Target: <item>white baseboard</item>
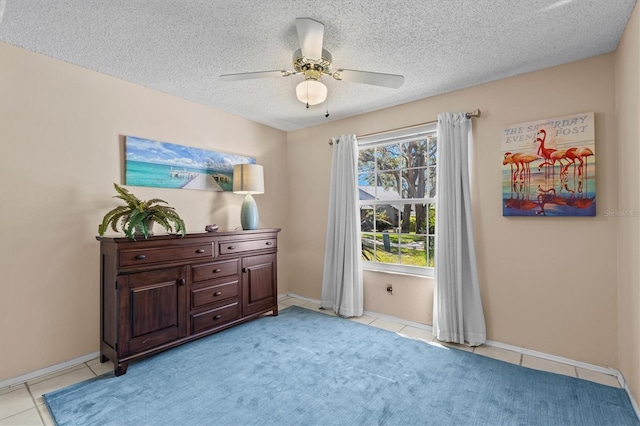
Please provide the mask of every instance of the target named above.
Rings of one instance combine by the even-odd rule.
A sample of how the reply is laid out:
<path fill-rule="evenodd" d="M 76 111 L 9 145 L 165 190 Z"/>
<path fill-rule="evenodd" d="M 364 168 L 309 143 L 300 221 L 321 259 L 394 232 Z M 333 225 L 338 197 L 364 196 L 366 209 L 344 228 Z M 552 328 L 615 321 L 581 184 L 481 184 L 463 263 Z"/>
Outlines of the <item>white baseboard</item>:
<path fill-rule="evenodd" d="M 536 357 L 585 369 L 609 375 L 615 376 L 618 380 L 621 386 L 624 387 L 625 382 L 621 373 L 617 369 L 595 365 L 571 359 L 549 354 L 525 348 L 490 340 L 486 342 L 486 346 L 491 346 L 508 350 L 522 354 Z"/>
<path fill-rule="evenodd" d="M 288 292 L 282 297 L 293 297 L 295 298 L 304 300 L 315 303 L 319 304 L 322 302 L 318 299 L 315 299 L 295 294 L 295 293 Z"/>
<path fill-rule="evenodd" d="M 97 351 L 92 353 L 84 355 L 80 357 L 41 369 L 10 379 L 5 380 L 0 382 L 0 389 L 12 386 L 16 384 L 24 383 L 36 378 L 44 376 L 71 367 L 75 366 L 99 357 L 100 353 L 101 352 Z"/>
<path fill-rule="evenodd" d="M 487 340 L 486 345 L 540 358 L 566 364 L 584 369 L 609 375 L 615 376 L 623 389 L 627 392 L 633 408 L 638 418 L 640 419 L 640 410 L 634 398 L 622 373 L 616 369 L 609 367 L 604 367 L 541 352 L 496 341 Z M 384 314 L 368 311 L 364 311 L 365 315 L 392 321 L 433 332 L 433 327 L 429 325 L 410 321 Z M 286 295 L 319 304 L 320 300 L 305 297 L 290 292 Z"/>
<path fill-rule="evenodd" d="M 625 380 L 624 388 L 630 400 L 632 406 L 638 419 L 640 419 L 640 409 L 634 398 L 628 385 Z"/>

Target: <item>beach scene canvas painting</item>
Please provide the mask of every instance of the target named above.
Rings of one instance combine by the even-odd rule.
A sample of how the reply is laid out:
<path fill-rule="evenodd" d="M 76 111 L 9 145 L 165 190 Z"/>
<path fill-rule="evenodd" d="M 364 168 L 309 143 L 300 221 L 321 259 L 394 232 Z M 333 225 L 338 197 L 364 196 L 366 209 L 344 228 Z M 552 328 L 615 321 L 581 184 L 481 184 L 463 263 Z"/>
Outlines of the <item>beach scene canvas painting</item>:
<path fill-rule="evenodd" d="M 125 185 L 215 191 L 233 191 L 233 166 L 237 164 L 256 164 L 255 158 L 246 156 L 224 153 L 131 136 L 125 136 Z"/>
<path fill-rule="evenodd" d="M 503 216 L 596 216 L 596 159 L 594 121 L 594 113 L 588 112 L 579 114 L 512 125 L 503 129 L 502 140 L 502 190 Z"/>

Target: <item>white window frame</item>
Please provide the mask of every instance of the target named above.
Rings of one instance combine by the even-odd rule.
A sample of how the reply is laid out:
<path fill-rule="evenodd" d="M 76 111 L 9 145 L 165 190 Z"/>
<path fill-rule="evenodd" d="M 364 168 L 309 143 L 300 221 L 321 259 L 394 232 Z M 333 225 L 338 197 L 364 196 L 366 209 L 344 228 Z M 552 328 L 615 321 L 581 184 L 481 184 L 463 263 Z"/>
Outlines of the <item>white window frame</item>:
<path fill-rule="evenodd" d="M 358 139 L 358 151 L 386 145 L 408 142 L 430 136 L 437 136 L 437 128 L 436 124 L 430 124 L 406 129 L 388 132 L 381 134 L 365 137 Z M 396 273 L 430 277 L 434 277 L 434 268 L 427 266 L 426 267 L 370 261 L 362 259 L 362 270 L 392 273 Z M 358 200 L 358 211 L 364 205 L 398 205 L 403 206 L 407 204 L 433 204 L 437 206 L 437 196 L 432 198 L 418 198 L 395 200 Z M 375 167 L 377 170 L 377 163 Z"/>

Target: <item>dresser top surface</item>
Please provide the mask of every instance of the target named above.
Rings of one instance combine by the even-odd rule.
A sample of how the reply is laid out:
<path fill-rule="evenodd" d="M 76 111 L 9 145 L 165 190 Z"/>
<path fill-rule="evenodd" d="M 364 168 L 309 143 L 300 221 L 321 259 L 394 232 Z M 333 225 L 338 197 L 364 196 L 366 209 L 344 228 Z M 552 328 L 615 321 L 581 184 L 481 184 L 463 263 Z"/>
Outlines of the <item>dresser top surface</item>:
<path fill-rule="evenodd" d="M 281 231 L 281 228 L 262 228 L 255 230 L 240 230 L 222 231 L 208 232 L 188 233 L 183 237 L 179 234 L 155 234 L 145 239 L 143 235 L 137 237 L 136 241 L 154 241 L 178 239 L 179 240 L 212 237 L 241 236 L 245 236 L 277 233 Z M 134 242 L 134 240 L 120 234 L 118 235 L 114 235 L 96 236 L 96 240 L 101 241 L 114 242 L 118 243 L 123 242 Z"/>

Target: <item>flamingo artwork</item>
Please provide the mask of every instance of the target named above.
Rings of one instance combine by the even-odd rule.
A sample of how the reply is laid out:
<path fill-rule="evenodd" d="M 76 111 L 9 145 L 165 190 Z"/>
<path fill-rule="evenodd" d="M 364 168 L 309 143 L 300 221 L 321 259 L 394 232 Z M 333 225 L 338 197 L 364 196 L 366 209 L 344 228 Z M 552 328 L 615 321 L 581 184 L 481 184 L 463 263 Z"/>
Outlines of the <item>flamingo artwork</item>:
<path fill-rule="evenodd" d="M 556 161 L 560 164 L 561 173 L 564 166 L 562 162 L 566 155 L 567 150 L 560 150 L 553 148 L 548 148 L 545 144 L 547 137 L 548 131 L 542 127 L 538 132 L 538 136 L 536 137 L 535 142 L 539 143 L 538 152 L 536 152 L 546 160 L 538 166 L 538 170 L 541 170 L 543 166 L 551 167 L 552 177 L 554 176 L 554 169 Z"/>
<path fill-rule="evenodd" d="M 511 168 L 511 179 L 512 191 L 519 192 L 517 182 L 519 181 L 521 187 L 526 185 L 527 186 L 526 190 L 528 191 L 528 187 L 531 179 L 530 163 L 541 158 L 535 154 L 517 153 L 505 152 L 503 159 L 503 165 L 509 164 Z"/>
<path fill-rule="evenodd" d="M 540 159 L 540 156 L 535 154 L 515 154 L 514 157 L 514 161 L 516 161 L 521 167 L 520 175 L 522 180 L 522 175 L 525 174 L 525 178 L 530 179 L 530 173 L 531 175 L 530 167 L 530 163 L 539 159 Z"/>
<path fill-rule="evenodd" d="M 518 173 L 519 169 L 519 165 L 518 163 L 514 161 L 514 154 L 510 152 L 506 152 L 504 155 L 503 160 L 503 165 L 505 165 L 509 164 L 511 169 L 511 182 L 514 187 L 515 185 L 516 177 Z M 515 173 L 514 171 L 514 164 L 516 168 Z"/>
<path fill-rule="evenodd" d="M 540 128 L 537 135 L 534 141 L 540 144 L 538 148 L 537 154 L 545 158 L 550 159 L 551 154 L 555 149 L 545 147 L 545 143 L 547 135 L 547 130 Z"/>
<path fill-rule="evenodd" d="M 565 166 L 564 170 L 564 174 L 567 175 L 569 166 L 572 164 L 574 165 L 574 177 L 575 175 L 575 161 L 579 159 L 576 153 L 578 148 L 574 147 L 573 147 L 569 149 L 567 149 L 565 155 L 565 159 L 567 159 L 567 163 Z"/>
<path fill-rule="evenodd" d="M 576 156 L 580 164 L 578 167 L 578 174 L 581 175 L 583 174 L 583 167 L 588 165 L 586 164 L 585 163 L 585 158 L 594 155 L 593 151 L 589 148 L 587 147 L 583 147 L 576 150 Z"/>
<path fill-rule="evenodd" d="M 511 164 L 511 172 L 512 180 L 515 181 L 519 178 L 524 181 L 527 177 L 530 177 L 530 163 L 541 158 L 540 156 L 533 154 L 517 153 L 505 152 L 503 160 L 503 165 Z M 515 164 L 516 169 L 514 172 L 513 168 Z"/>
<path fill-rule="evenodd" d="M 502 129 L 502 204 L 504 216 L 591 216 L 596 215 L 595 182 L 595 146 L 594 113 L 587 112 L 535 121 L 512 124 Z"/>
<path fill-rule="evenodd" d="M 593 151 L 587 147 L 576 148 L 578 147 L 572 147 L 566 151 L 565 157 L 568 161 L 563 170 L 564 175 L 567 176 L 569 166 L 573 164 L 574 185 L 577 189 L 577 193 L 582 193 L 583 173 L 586 174 L 585 172 L 587 164 L 586 158 L 594 155 Z M 569 188 L 565 186 L 566 189 L 572 192 Z M 576 160 L 579 163 L 576 167 Z"/>

